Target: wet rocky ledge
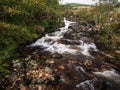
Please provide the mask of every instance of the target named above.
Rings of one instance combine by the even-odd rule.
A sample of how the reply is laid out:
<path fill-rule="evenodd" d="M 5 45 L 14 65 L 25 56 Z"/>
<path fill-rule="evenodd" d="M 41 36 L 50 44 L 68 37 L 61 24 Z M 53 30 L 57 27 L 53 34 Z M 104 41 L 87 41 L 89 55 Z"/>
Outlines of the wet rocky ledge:
<path fill-rule="evenodd" d="M 66 53 L 61 54 L 57 53 L 52 53 L 48 51 L 44 51 L 43 48 L 39 47 L 22 47 L 20 50 L 21 54 L 25 57 L 20 59 L 12 61 L 12 68 L 11 73 L 5 76 L 1 76 L 0 81 L 0 90 L 119 90 L 120 88 L 119 84 L 120 82 L 120 61 L 115 60 L 115 55 L 107 51 L 106 52 L 98 50 L 99 51 L 88 51 L 90 52 L 90 56 L 83 55 L 82 53 L 78 53 L 74 55 L 66 52 Z M 69 33 L 64 34 L 64 39 L 57 41 L 66 45 L 72 45 L 71 49 L 76 49 L 78 48 L 74 45 L 81 44 L 76 41 L 80 39 L 81 39 L 85 42 L 89 43 L 94 42 L 94 37 L 97 31 L 92 28 L 89 24 L 87 25 L 82 23 L 77 26 L 75 26 L 71 27 L 72 31 L 68 32 Z M 73 41 L 74 42 L 66 41 L 66 39 L 67 39 L 72 39 Z M 106 74 L 101 74 L 101 73 L 99 72 L 102 72 Z M 88 38 L 85 37 L 89 37 L 89 41 Z M 106 77 L 104 76 L 109 75 Z M 82 34 L 79 33 L 83 32 L 82 33 Z"/>

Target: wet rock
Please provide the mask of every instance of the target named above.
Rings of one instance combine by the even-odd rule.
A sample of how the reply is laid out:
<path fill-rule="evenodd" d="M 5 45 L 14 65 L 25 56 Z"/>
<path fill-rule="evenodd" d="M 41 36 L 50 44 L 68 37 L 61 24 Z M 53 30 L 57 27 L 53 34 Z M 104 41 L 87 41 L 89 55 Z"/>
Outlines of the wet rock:
<path fill-rule="evenodd" d="M 75 50 L 79 49 L 76 45 L 72 46 L 71 45 L 70 49 L 77 49 Z"/>
<path fill-rule="evenodd" d="M 70 39 L 74 40 L 74 38 L 72 34 L 72 32 L 68 32 L 70 33 L 65 33 L 64 36 L 65 39 Z"/>
<path fill-rule="evenodd" d="M 82 78 L 80 80 L 82 81 L 87 79 L 91 79 L 90 73 L 89 75 L 87 71 L 85 67 L 85 70 L 83 67 L 79 66 L 77 66 L 76 69 L 77 73 L 78 73 L 80 78 Z"/>
<path fill-rule="evenodd" d="M 120 86 L 119 87 L 120 81 L 120 75 L 113 69 L 109 70 L 108 70 L 101 72 L 94 72 L 94 75 L 95 73 L 97 80 L 96 78 L 95 85 L 98 89 L 99 88 L 106 90 L 108 89 L 113 90 L 119 90 Z"/>
<path fill-rule="evenodd" d="M 72 40 L 62 39 L 57 42 L 59 42 L 66 45 L 80 45 L 82 43 L 76 40 Z"/>
<path fill-rule="evenodd" d="M 95 75 L 99 78 L 106 82 L 110 82 L 112 84 L 118 87 L 119 87 L 120 79 L 120 75 L 117 73 L 116 72 L 114 69 L 110 69 L 112 70 L 107 70 L 103 72 L 94 72 Z"/>
<path fill-rule="evenodd" d="M 78 26 L 71 27 L 71 28 L 74 32 L 75 33 L 80 33 L 82 30 L 83 32 L 83 30 L 82 26 L 78 25 Z"/>
<path fill-rule="evenodd" d="M 93 81 L 95 82 L 93 83 L 95 88 L 101 90 L 119 90 L 119 86 L 113 85 L 112 83 L 108 82 L 107 82 L 103 79 L 97 78 Z"/>
<path fill-rule="evenodd" d="M 81 84 L 76 85 L 77 88 L 81 90 L 96 90 L 93 85 L 93 82 L 90 80 L 86 80 L 86 81 L 79 83 Z"/>
<path fill-rule="evenodd" d="M 87 44 L 94 42 L 93 39 L 84 37 L 79 38 L 85 43 L 89 43 Z"/>

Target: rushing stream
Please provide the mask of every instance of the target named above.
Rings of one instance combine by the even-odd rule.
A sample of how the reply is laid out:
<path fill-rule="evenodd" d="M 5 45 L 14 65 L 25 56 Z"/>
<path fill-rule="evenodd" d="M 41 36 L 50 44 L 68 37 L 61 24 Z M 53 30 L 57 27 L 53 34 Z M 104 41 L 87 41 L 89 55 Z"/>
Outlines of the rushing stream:
<path fill-rule="evenodd" d="M 26 57 L 19 60 L 13 60 L 12 65 L 13 63 L 13 72 L 5 78 L 0 81 L 0 85 L 2 86 L 0 89 L 3 90 L 120 90 L 120 77 L 119 70 L 118 66 L 114 65 L 115 64 L 110 61 L 114 61 L 114 57 L 113 57 L 107 53 L 101 51 L 97 49 L 97 47 L 95 43 L 94 35 L 97 35 L 93 32 L 93 28 L 88 24 L 69 21 L 64 18 L 64 22 L 65 26 L 61 28 L 52 33 L 49 33 L 39 39 L 33 43 L 23 49 L 22 47 L 23 56 L 24 54 Z"/>
<path fill-rule="evenodd" d="M 93 51 L 97 51 L 95 44 L 93 42 L 87 43 L 89 42 L 83 42 L 85 41 L 80 39 L 78 40 L 68 39 L 64 37 L 65 32 L 66 33 L 68 33 L 72 30 L 67 28 L 70 26 L 72 26 L 78 23 L 74 22 L 72 22 L 67 20 L 64 18 L 65 27 L 60 28 L 59 31 L 56 31 L 52 33 L 48 34 L 47 34 L 43 37 L 37 40 L 35 43 L 31 44 L 32 47 L 39 46 L 43 47 L 45 51 L 50 51 L 52 53 L 58 53 L 60 54 L 65 53 L 69 53 L 74 54 L 81 53 L 88 56 L 90 55 L 89 51 L 91 50 Z M 61 41 L 67 42 L 68 44 L 66 45 L 65 43 L 61 43 Z M 80 35 L 83 33 L 79 33 Z M 71 47 L 76 47 L 74 48 Z M 86 39 L 87 41 L 87 38 Z"/>

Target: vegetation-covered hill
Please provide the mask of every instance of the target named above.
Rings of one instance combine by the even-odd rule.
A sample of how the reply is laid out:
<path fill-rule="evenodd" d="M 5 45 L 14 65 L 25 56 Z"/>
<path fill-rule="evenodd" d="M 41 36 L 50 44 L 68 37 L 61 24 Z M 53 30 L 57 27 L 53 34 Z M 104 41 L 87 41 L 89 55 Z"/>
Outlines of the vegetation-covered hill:
<path fill-rule="evenodd" d="M 6 70 L 2 68 L 7 65 L 3 64 L 3 63 L 7 63 L 5 62 L 10 61 L 10 57 L 12 59 L 19 56 L 18 51 L 16 51 L 20 44 L 25 44 L 23 43 L 29 42 L 41 35 L 41 33 L 45 31 L 46 32 L 50 32 L 49 30 L 52 28 L 56 27 L 60 22 L 60 17 L 62 14 L 61 7 L 58 2 L 57 0 L 0 0 L 0 72 L 4 72 Z"/>
<path fill-rule="evenodd" d="M 86 6 L 90 6 L 92 5 L 83 4 L 73 3 L 69 3 L 65 5 L 68 6 L 66 5 L 73 7 Z"/>

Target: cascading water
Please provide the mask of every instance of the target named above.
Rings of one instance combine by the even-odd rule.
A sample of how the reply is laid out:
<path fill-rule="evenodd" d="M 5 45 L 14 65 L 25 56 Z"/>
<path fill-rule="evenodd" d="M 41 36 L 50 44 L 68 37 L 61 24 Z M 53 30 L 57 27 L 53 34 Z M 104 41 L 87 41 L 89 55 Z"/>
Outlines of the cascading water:
<path fill-rule="evenodd" d="M 52 53 L 58 53 L 60 54 L 65 53 L 69 53 L 73 54 L 80 53 L 80 52 L 85 55 L 90 56 L 89 50 L 92 49 L 93 51 L 97 51 L 96 47 L 94 43 L 85 43 L 84 41 L 80 40 L 76 41 L 80 44 L 75 45 L 74 43 L 74 46 L 75 47 L 77 48 L 70 48 L 73 46 L 73 45 L 68 45 L 70 44 L 66 45 L 64 44 L 59 42 L 59 40 L 65 40 L 64 37 L 64 34 L 72 30 L 73 29 L 68 29 L 69 26 L 72 26 L 78 23 L 74 22 L 72 22 L 65 19 L 67 18 L 64 18 L 65 27 L 60 28 L 60 30 L 58 31 L 52 32 L 54 33 L 47 34 L 43 37 L 39 39 L 34 43 L 29 46 L 33 47 L 40 46 L 44 48 L 45 51 L 48 51 Z M 67 39 L 66 40 L 67 42 L 73 42 L 73 44 L 75 40 Z"/>
<path fill-rule="evenodd" d="M 103 72 L 94 72 L 95 75 L 99 77 L 107 80 L 112 81 L 115 83 L 120 83 L 120 75 L 115 71 L 117 70 L 111 69 L 109 70 L 107 70 Z"/>
<path fill-rule="evenodd" d="M 85 32 L 83 32 L 81 31 L 76 34 L 81 37 L 78 39 L 72 39 L 68 37 L 70 37 L 69 34 L 67 39 L 65 36 L 65 34 L 73 31 L 73 30 L 68 28 L 71 26 L 77 25 L 77 22 L 72 22 L 65 19 L 67 18 L 64 18 L 64 20 L 65 26 L 61 28 L 59 28 L 59 30 L 52 33 L 47 34 L 43 37 L 39 39 L 35 42 L 30 45 L 29 47 L 34 47 L 38 46 L 43 48 L 44 51 L 48 51 L 52 53 L 56 53 L 60 54 L 64 56 L 64 53 L 66 56 L 66 53 L 71 56 L 73 56 L 78 55 L 80 59 L 81 57 L 79 56 L 83 56 L 91 58 L 92 54 L 91 56 L 90 51 L 98 51 L 95 44 L 94 45 L 94 41 L 89 37 L 88 37 L 86 33 L 92 32 L 92 28 L 87 29 Z M 113 70 L 107 70 L 103 72 L 92 72 L 94 75 L 101 79 L 101 78 L 106 79 L 118 83 L 120 83 L 120 75 L 115 73 L 115 70 L 111 69 Z M 93 79 L 92 80 L 88 79 L 86 79 L 81 82 L 76 84 L 76 89 L 80 90 L 98 90 L 96 89 L 95 89 L 94 84 L 95 83 Z M 73 68 L 74 71 L 77 71 L 77 75 L 83 77 L 88 75 L 88 74 L 84 68 L 80 65 L 81 66 L 75 66 L 75 69 Z M 85 65 L 85 62 L 83 66 L 86 65 L 88 64 L 89 67 L 89 61 L 90 60 L 86 60 L 86 64 Z M 70 57 L 69 57 L 70 59 L 72 58 Z M 81 75 L 82 74 L 84 75 Z M 65 83 L 65 80 L 64 81 Z"/>

